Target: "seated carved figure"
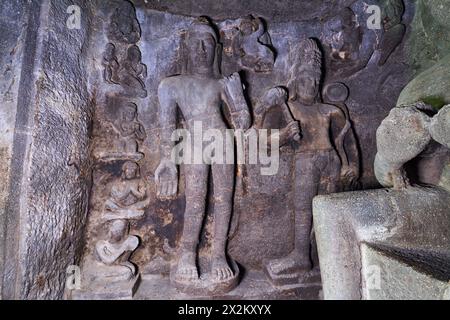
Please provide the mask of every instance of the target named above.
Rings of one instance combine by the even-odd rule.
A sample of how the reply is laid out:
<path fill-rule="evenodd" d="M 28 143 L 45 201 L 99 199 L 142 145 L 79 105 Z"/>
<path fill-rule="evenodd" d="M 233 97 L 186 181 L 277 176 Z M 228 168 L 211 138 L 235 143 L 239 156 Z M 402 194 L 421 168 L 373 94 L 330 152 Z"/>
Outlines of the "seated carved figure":
<path fill-rule="evenodd" d="M 109 36 L 112 40 L 120 42 L 129 44 L 133 44 L 140 40 L 141 32 L 140 27 L 136 17 L 135 8 L 127 1 L 122 1 L 120 7 L 116 8 L 116 9 L 111 17 L 111 23 L 109 29 Z"/>
<path fill-rule="evenodd" d="M 111 151 L 106 151 L 102 153 L 102 158 L 106 158 L 138 160 L 143 156 L 138 150 L 139 148 L 138 141 L 143 141 L 146 137 L 145 129 L 141 123 L 137 120 L 137 106 L 132 103 L 128 103 L 121 108 L 120 113 L 120 117 L 114 121 L 109 123 L 117 136 L 116 140 L 114 142 L 115 150 Z"/>
<path fill-rule="evenodd" d="M 118 71 L 119 84 L 124 88 L 126 95 L 137 96 L 143 98 L 147 97 L 147 92 L 145 89 L 145 85 L 144 81 L 147 76 L 147 70 L 146 65 L 141 62 L 141 53 L 139 47 L 135 45 L 128 47 L 126 58 L 121 63 L 121 65 Z"/>
<path fill-rule="evenodd" d="M 241 20 L 239 27 L 241 33 L 240 46 L 240 63 L 243 68 L 255 71 L 256 72 L 269 72 L 273 69 L 274 61 L 274 54 L 270 48 L 270 39 L 260 18 L 254 18 L 250 16 Z"/>
<path fill-rule="evenodd" d="M 104 71 L 103 76 L 105 81 L 112 84 L 115 83 L 115 84 L 119 83 L 120 80 L 117 73 L 119 68 L 119 63 L 118 63 L 115 51 L 115 47 L 112 43 L 108 43 L 106 46 L 105 51 L 103 57 L 102 64 L 104 68 Z"/>
<path fill-rule="evenodd" d="M 375 174 L 379 182 L 386 187 L 394 187 L 394 189 L 403 189 L 411 185 L 403 165 L 421 154 L 433 139 L 434 140 L 445 146 L 450 147 L 450 105 L 443 107 L 436 116 L 431 117 L 426 113 L 433 113 L 433 108 L 421 102 L 412 105 L 393 108 L 388 117 L 383 120 L 377 131 L 377 154 L 375 160 Z"/>
<path fill-rule="evenodd" d="M 142 216 L 145 208 L 149 203 L 146 187 L 144 181 L 140 178 L 139 167 L 135 162 L 130 161 L 123 163 L 122 170 L 122 175 L 119 181 L 114 182 L 111 188 L 110 198 L 105 202 L 104 209 L 104 218 L 109 220 L 112 219 L 123 219 L 136 218 Z"/>
<path fill-rule="evenodd" d="M 95 252 L 99 261 L 105 265 L 101 268 L 102 278 L 111 278 L 115 281 L 128 280 L 134 276 L 136 272 L 136 268 L 132 263 L 128 261 L 130 254 L 136 249 L 139 244 L 138 236 L 128 235 L 128 222 L 125 220 L 119 219 L 109 222 L 108 238 L 105 240 L 99 240 L 95 246 Z"/>

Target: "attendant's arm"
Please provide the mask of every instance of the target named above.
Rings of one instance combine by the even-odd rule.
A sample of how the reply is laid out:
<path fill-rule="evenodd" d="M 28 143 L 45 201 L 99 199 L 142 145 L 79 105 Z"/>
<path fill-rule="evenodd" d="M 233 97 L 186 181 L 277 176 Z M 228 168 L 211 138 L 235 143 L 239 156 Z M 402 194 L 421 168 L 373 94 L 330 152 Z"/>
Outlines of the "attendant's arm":
<path fill-rule="evenodd" d="M 222 99 L 225 103 L 229 109 L 232 124 L 235 129 L 243 129 L 245 130 L 249 128 L 251 124 L 251 118 L 248 106 L 246 102 L 245 98 L 243 94 L 243 87 L 238 73 L 235 73 L 230 76 L 223 79 L 224 87 L 222 93 Z"/>

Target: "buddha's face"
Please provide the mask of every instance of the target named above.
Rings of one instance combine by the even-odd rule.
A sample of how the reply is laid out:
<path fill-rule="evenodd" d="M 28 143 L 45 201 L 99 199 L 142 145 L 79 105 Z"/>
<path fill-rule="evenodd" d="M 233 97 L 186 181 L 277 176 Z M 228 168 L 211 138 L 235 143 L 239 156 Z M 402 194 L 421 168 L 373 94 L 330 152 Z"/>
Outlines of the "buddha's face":
<path fill-rule="evenodd" d="M 215 58 L 216 48 L 216 42 L 213 36 L 210 33 L 205 32 L 201 33 L 194 33 L 190 35 L 188 43 L 187 42 L 189 56 L 192 69 L 194 73 L 199 73 L 203 74 L 212 72 Z"/>
<path fill-rule="evenodd" d="M 318 94 L 319 86 L 318 80 L 316 76 L 312 73 L 307 71 L 302 71 L 304 72 L 299 72 L 297 79 L 297 96 L 301 102 L 305 104 L 310 105 L 314 103 Z"/>

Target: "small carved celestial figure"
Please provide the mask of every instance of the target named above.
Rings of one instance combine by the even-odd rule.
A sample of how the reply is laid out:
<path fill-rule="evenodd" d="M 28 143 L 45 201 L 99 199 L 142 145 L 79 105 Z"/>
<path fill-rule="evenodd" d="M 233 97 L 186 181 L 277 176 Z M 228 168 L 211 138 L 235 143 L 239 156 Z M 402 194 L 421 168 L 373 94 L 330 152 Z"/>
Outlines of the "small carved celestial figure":
<path fill-rule="evenodd" d="M 239 27 L 241 33 L 240 58 L 241 66 L 246 69 L 252 70 L 256 72 L 268 72 L 272 70 L 274 65 L 274 54 L 270 48 L 270 39 L 260 18 L 254 18 L 250 16 L 241 20 Z"/>
<path fill-rule="evenodd" d="M 120 80 L 118 76 L 119 63 L 118 63 L 115 52 L 115 47 L 112 43 L 108 43 L 106 46 L 105 51 L 103 57 L 102 64 L 104 67 L 104 80 L 109 83 L 111 83 L 118 84 Z"/>
<path fill-rule="evenodd" d="M 136 95 L 139 97 L 144 98 L 147 96 L 147 92 L 145 89 L 145 85 L 144 81 L 147 76 L 147 70 L 146 65 L 141 62 L 141 54 L 140 49 L 135 45 L 133 45 L 128 48 L 126 58 L 122 62 L 120 67 L 118 71 L 119 82 L 125 90 L 127 94 L 132 95 Z"/>
<path fill-rule="evenodd" d="M 137 106 L 133 103 L 127 103 L 121 108 L 120 113 L 120 117 L 111 123 L 113 130 L 118 134 L 118 138 L 116 142 L 116 152 L 124 156 L 128 155 L 132 156 L 138 154 L 138 141 L 143 141 L 146 137 L 145 129 L 142 124 L 138 121 L 137 116 Z"/>
<path fill-rule="evenodd" d="M 138 164 L 132 161 L 126 161 L 122 167 L 122 174 L 120 180 L 114 182 L 111 188 L 110 198 L 105 202 L 105 214 L 112 218 L 114 217 L 131 218 L 141 216 L 144 214 L 144 208 L 148 205 L 149 201 L 145 184 L 143 180 L 141 179 Z"/>

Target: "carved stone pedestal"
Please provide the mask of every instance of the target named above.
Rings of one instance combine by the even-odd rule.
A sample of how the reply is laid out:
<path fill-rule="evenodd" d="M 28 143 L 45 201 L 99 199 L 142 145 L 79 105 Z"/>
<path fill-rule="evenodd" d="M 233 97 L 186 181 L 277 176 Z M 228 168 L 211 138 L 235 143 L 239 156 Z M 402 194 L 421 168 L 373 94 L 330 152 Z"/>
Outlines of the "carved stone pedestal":
<path fill-rule="evenodd" d="M 317 267 L 307 272 L 302 272 L 285 274 L 279 275 L 273 274 L 269 268 L 264 268 L 264 272 L 268 278 L 274 286 L 283 290 L 290 289 L 301 288 L 305 286 L 312 285 L 321 285 L 320 271 Z"/>
<path fill-rule="evenodd" d="M 321 299 L 321 292 L 322 288 L 320 284 L 313 283 L 281 288 L 273 286 L 262 271 L 253 271 L 245 272 L 245 276 L 241 273 L 242 280 L 236 288 L 226 293 L 213 295 L 209 294 L 193 295 L 182 292 L 173 286 L 168 275 L 143 274 L 141 283 L 133 299 L 142 300 L 179 299 L 216 299 L 263 300 L 267 299 L 300 300 L 314 300 Z"/>
<path fill-rule="evenodd" d="M 141 280 L 139 274 L 133 278 L 129 280 L 116 281 L 112 280 L 111 282 L 105 280 L 101 281 L 94 281 L 90 283 L 88 287 L 77 290 L 72 291 L 71 296 L 71 300 L 127 300 L 132 299 L 137 290 Z"/>
<path fill-rule="evenodd" d="M 233 272 L 233 277 L 222 281 L 219 281 L 214 278 L 210 271 L 203 273 L 197 280 L 193 281 L 185 281 L 175 276 L 175 271 L 176 265 L 172 265 L 170 275 L 170 280 L 173 286 L 180 291 L 189 295 L 196 296 L 214 296 L 221 295 L 225 294 L 233 289 L 238 285 L 239 279 L 239 268 L 235 261 L 231 261 L 230 266 Z"/>

